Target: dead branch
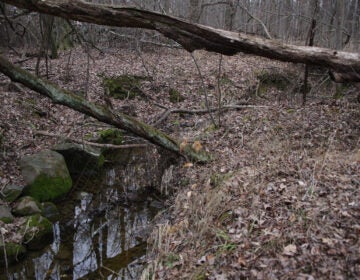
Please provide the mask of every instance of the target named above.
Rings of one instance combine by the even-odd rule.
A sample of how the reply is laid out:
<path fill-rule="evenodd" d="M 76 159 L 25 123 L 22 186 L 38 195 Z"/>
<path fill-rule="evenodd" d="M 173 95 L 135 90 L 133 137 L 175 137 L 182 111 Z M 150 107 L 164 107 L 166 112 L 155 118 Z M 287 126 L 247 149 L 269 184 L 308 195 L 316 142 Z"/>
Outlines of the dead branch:
<path fill-rule="evenodd" d="M 252 54 L 282 61 L 314 65 L 328 68 L 337 73 L 346 73 L 346 78 L 354 82 L 360 82 L 360 54 L 333 50 L 324 48 L 286 44 L 276 40 L 271 40 L 236 32 L 227 31 L 185 21 L 181 19 L 154 12 L 134 8 L 99 5 L 78 0 L 67 1 L 65 0 L 46 0 L 42 1 L 34 0 L 3 0 L 3 2 L 17 7 L 79 21 L 111 26 L 141 28 L 155 30 L 176 41 L 186 49 L 191 52 L 195 50 L 202 49 L 227 55 L 233 55 L 240 52 Z"/>
<path fill-rule="evenodd" d="M 199 153 L 192 149 L 181 150 L 179 141 L 172 138 L 168 135 L 134 118 L 122 113 L 116 113 L 109 109 L 88 101 L 82 97 L 71 92 L 61 89 L 49 81 L 35 76 L 29 72 L 15 66 L 0 55 L 0 71 L 14 81 L 21 83 L 27 87 L 51 99 L 54 103 L 66 106 L 87 115 L 116 127 L 130 132 L 155 144 L 175 153 L 179 155 L 182 155 L 194 161 L 205 162 L 211 158 L 205 152 Z"/>
<path fill-rule="evenodd" d="M 192 110 L 180 108 L 176 109 L 169 109 L 164 106 L 159 104 L 155 104 L 155 105 L 164 109 L 166 109 L 166 111 L 162 113 L 158 119 L 154 124 L 154 126 L 160 125 L 160 124 L 168 118 L 170 114 L 176 114 L 174 113 L 183 114 L 197 115 L 200 114 L 206 114 L 210 112 L 214 112 L 219 110 L 219 108 L 199 109 Z M 266 106 L 246 105 L 223 105 L 225 106 L 221 106 L 221 112 L 223 112 L 231 110 L 237 110 L 249 108 L 259 109 L 262 108 L 270 108 L 270 106 Z"/>
<path fill-rule="evenodd" d="M 36 135 L 41 135 L 45 136 L 58 138 L 76 143 L 83 144 L 96 147 L 102 148 L 121 149 L 135 148 L 142 147 L 147 147 L 147 145 L 145 144 L 125 144 L 121 145 L 105 144 L 97 143 L 88 141 L 81 139 L 77 139 L 61 135 L 39 130 L 34 133 Z"/>

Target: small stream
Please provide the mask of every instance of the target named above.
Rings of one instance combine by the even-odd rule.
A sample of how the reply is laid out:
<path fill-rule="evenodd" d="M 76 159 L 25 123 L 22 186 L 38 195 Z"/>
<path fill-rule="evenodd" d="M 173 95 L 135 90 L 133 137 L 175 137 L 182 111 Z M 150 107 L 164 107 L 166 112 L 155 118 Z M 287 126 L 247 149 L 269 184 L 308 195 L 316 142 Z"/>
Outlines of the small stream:
<path fill-rule="evenodd" d="M 54 242 L 43 250 L 39 252 L 32 252 L 27 255 L 26 259 L 16 265 L 9 267 L 8 275 L 2 272 L 0 279 L 52 279 L 56 280 L 65 279 L 139 279 L 144 263 L 147 245 L 146 241 L 150 223 L 158 211 L 163 207 L 163 203 L 154 192 L 147 188 L 139 187 L 137 183 L 144 184 L 144 169 L 147 165 L 131 164 L 137 161 L 130 161 L 129 165 L 117 167 L 108 167 L 99 174 L 88 176 L 84 176 L 76 181 L 76 185 L 68 197 L 57 206 L 61 215 L 60 221 L 54 224 Z M 134 180 L 137 176 L 141 180 Z"/>

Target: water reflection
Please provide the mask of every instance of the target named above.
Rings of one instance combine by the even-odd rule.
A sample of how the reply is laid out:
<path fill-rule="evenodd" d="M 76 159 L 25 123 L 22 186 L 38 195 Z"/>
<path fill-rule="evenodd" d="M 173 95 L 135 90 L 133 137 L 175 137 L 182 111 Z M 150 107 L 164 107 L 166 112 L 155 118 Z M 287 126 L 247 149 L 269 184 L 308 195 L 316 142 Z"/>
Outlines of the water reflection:
<path fill-rule="evenodd" d="M 149 206 L 146 197 L 136 203 L 124 202 L 124 193 L 122 187 L 113 184 L 113 171 L 104 178 L 104 184 L 96 187 L 103 190 L 94 194 L 88 190 L 79 194 L 74 194 L 74 199 L 66 201 L 66 205 L 60 205 L 60 212 L 64 214 L 63 221 L 54 225 L 54 243 L 42 252 L 31 253 L 24 262 L 9 269 L 9 277 L 3 274 L 0 279 L 52 279 L 56 280 L 65 279 L 138 279 L 142 268 L 143 256 L 146 249 L 146 245 L 140 236 L 142 231 L 147 228 L 149 222 L 153 217 L 157 210 Z"/>

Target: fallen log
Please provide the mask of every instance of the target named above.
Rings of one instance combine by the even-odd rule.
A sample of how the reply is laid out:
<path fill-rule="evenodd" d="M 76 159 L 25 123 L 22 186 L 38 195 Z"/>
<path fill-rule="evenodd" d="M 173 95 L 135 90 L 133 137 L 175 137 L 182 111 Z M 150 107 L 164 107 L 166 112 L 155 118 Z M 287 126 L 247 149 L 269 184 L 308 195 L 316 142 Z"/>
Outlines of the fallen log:
<path fill-rule="evenodd" d="M 180 149 L 180 143 L 166 134 L 152 127 L 125 114 L 119 113 L 115 113 L 111 110 L 107 108 L 88 101 L 82 97 L 71 92 L 60 88 L 54 84 L 47 80 L 39 78 L 29 72 L 17 67 L 0 55 L 0 71 L 7 76 L 14 82 L 18 82 L 31 89 L 51 99 L 54 103 L 66 106 L 80 112 L 95 118 L 102 122 L 107 123 L 116 127 L 133 133 L 138 136 L 148 140 L 152 143 L 162 147 L 177 154 L 182 155 L 191 160 L 199 162 L 205 162 L 210 160 L 210 156 L 203 151 L 197 152 L 189 146 L 187 149 Z"/>
<path fill-rule="evenodd" d="M 22 8 L 37 12 L 49 14 L 65 18 L 79 21 L 111 26 L 141 28 L 155 30 L 172 39 L 179 43 L 187 50 L 191 52 L 198 49 L 202 49 L 227 55 L 233 55 L 241 52 L 256 55 L 287 62 L 301 63 L 328 68 L 332 73 L 340 73 L 336 76 L 346 76 L 346 78 L 340 79 L 335 79 L 335 81 L 343 81 L 360 82 L 360 55 L 356 53 L 343 52 L 324 48 L 286 44 L 276 40 L 272 40 L 240 33 L 227 31 L 189 22 L 178 18 L 136 8 L 112 6 L 90 3 L 78 0 L 3 0 L 3 2 Z"/>

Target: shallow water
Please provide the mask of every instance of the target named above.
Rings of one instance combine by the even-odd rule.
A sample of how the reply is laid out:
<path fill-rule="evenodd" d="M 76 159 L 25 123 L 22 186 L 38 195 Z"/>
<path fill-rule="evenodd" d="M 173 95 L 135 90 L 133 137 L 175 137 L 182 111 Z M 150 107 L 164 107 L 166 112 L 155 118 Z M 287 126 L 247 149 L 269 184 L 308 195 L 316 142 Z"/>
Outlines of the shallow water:
<path fill-rule="evenodd" d="M 147 230 L 150 222 L 161 206 L 160 202 L 151 197 L 151 192 L 138 192 L 138 186 L 127 186 L 118 184 L 116 178 L 116 169 L 110 168 L 103 175 L 92 180 L 78 180 L 75 189 L 67 199 L 58 205 L 61 215 L 60 221 L 54 224 L 54 242 L 40 252 L 33 252 L 28 254 L 25 260 L 18 264 L 9 268 L 8 274 L 2 273 L 1 279 L 118 279 L 138 279 L 144 264 L 144 256 L 146 252 L 146 245 L 144 234 Z"/>

